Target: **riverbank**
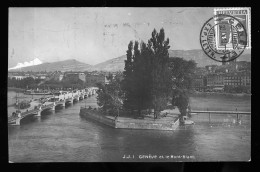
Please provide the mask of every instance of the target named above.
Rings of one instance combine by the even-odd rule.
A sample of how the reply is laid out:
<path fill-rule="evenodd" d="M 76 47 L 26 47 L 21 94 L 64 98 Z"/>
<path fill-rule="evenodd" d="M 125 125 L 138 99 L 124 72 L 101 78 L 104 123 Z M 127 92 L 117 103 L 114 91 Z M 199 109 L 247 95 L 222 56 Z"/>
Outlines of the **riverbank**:
<path fill-rule="evenodd" d="M 8 91 L 21 91 L 21 92 L 25 91 L 25 89 L 13 87 L 8 87 Z"/>
<path fill-rule="evenodd" d="M 116 120 L 114 117 L 110 116 L 106 116 L 100 113 L 99 111 L 81 107 L 80 111 L 80 115 L 84 117 L 101 123 L 112 127 L 118 129 L 136 129 L 165 130 L 175 130 L 179 125 L 179 121 L 178 114 L 172 113 L 168 114 L 166 117 L 154 120 L 152 115 L 150 116 L 145 116 L 144 119 L 136 119 L 124 117 L 118 117 Z"/>
<path fill-rule="evenodd" d="M 218 96 L 233 97 L 251 97 L 252 94 L 242 93 L 225 93 L 221 92 L 223 93 L 219 92 L 190 92 L 190 94 L 189 92 L 190 96 Z"/>

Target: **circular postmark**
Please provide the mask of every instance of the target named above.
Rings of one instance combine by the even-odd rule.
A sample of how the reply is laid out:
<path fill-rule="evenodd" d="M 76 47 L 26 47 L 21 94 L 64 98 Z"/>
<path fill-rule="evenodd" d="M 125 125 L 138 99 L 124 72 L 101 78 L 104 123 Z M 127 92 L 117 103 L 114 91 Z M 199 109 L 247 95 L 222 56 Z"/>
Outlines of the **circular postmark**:
<path fill-rule="evenodd" d="M 219 62 L 228 62 L 234 60 L 240 56 L 244 51 L 247 45 L 247 33 L 244 25 L 236 18 L 232 16 L 224 14 L 219 14 L 212 17 L 207 21 L 206 21 L 201 30 L 200 35 L 200 43 L 203 50 L 206 55 L 212 59 Z"/>

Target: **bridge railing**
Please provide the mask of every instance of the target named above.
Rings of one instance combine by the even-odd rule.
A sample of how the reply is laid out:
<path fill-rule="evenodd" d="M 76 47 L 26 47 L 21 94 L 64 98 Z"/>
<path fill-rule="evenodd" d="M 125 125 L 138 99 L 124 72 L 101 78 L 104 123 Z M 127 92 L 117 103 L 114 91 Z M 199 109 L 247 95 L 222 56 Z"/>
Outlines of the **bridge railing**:
<path fill-rule="evenodd" d="M 55 98 L 64 99 L 65 97 L 65 100 L 70 99 L 72 95 L 72 97 L 79 97 L 89 93 L 85 92 L 80 92 L 78 93 L 69 93 L 65 95 L 56 96 L 52 96 L 46 97 L 48 99 Z M 39 107 L 38 107 L 35 109 L 30 110 L 23 112 L 21 112 L 21 118 L 22 118 L 27 115 L 32 113 L 37 112 L 39 111 Z M 12 116 L 8 117 L 8 122 L 9 122 L 18 118 L 18 116 Z M 48 104 L 50 105 L 48 105 L 43 106 L 42 104 L 41 109 L 43 110 L 50 107 L 53 107 L 53 104 Z M 55 101 L 55 103 L 59 103 L 62 102 L 63 104 L 64 100 L 60 101 Z"/>
<path fill-rule="evenodd" d="M 26 111 L 21 113 L 21 118 L 25 117 L 26 115 L 36 112 L 40 111 L 39 110 L 39 108 L 35 109 L 34 109 Z M 12 116 L 8 117 L 8 122 L 12 121 L 18 118 L 18 116 Z"/>
<path fill-rule="evenodd" d="M 42 104 L 41 109 L 45 109 L 51 107 L 53 107 L 53 104 L 48 104 L 50 105 L 43 105 Z"/>
<path fill-rule="evenodd" d="M 37 112 L 39 111 L 39 107 L 35 108 L 37 109 L 33 109 L 23 112 L 21 112 L 21 118 L 22 118 L 27 115 L 32 113 Z M 53 104 L 48 104 L 50 105 L 44 105 L 46 106 L 42 105 L 41 108 L 42 110 L 47 109 L 45 108 L 53 107 Z M 18 118 L 18 116 L 10 116 L 9 118 L 8 116 L 8 121 L 11 121 Z"/>
<path fill-rule="evenodd" d="M 241 114 L 242 115 L 251 115 L 251 112 L 235 111 L 208 111 L 210 110 L 204 111 L 195 110 L 191 110 L 187 112 L 189 115 L 194 114 L 208 114 L 209 117 L 209 121 L 211 121 L 211 115 L 213 114 L 217 115 L 221 114 L 232 115 L 236 115 L 237 122 L 239 119 Z"/>
<path fill-rule="evenodd" d="M 188 111 L 188 113 L 204 113 L 219 114 L 240 114 L 249 115 L 252 113 L 250 112 L 236 111 L 207 111 L 209 110 L 205 111 L 191 110 L 192 111 Z"/>

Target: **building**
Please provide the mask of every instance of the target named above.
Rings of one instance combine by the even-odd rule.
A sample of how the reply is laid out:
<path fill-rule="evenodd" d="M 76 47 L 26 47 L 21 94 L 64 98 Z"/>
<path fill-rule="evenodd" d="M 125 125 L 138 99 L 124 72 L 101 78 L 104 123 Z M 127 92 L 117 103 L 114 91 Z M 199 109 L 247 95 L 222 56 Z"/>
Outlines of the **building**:
<path fill-rule="evenodd" d="M 221 73 L 212 73 L 214 74 L 209 74 L 206 76 L 207 80 L 207 86 L 211 87 L 218 86 L 224 86 L 225 75 Z"/>
<path fill-rule="evenodd" d="M 47 75 L 46 73 L 36 73 L 35 76 L 36 79 L 41 79 L 42 80 L 46 79 Z"/>
<path fill-rule="evenodd" d="M 215 73 L 215 71 L 218 66 L 216 65 L 209 65 L 205 66 L 205 67 L 207 71 L 207 72 L 211 73 Z"/>
<path fill-rule="evenodd" d="M 104 74 L 87 74 L 86 77 L 86 83 L 90 86 L 96 86 L 97 83 L 100 83 L 105 84 L 106 81 L 105 76 Z"/>
<path fill-rule="evenodd" d="M 227 73 L 225 77 L 225 81 L 224 84 L 226 85 L 235 87 L 236 86 L 247 86 L 251 87 L 251 72 L 245 71 L 240 72 L 228 73 Z"/>
<path fill-rule="evenodd" d="M 29 74 L 26 74 L 22 72 L 20 72 L 10 73 L 12 72 L 8 73 L 8 76 L 10 79 L 15 78 L 17 80 L 19 80 L 29 77 Z"/>
<path fill-rule="evenodd" d="M 62 74 L 60 74 L 59 77 L 59 79 L 57 80 L 61 81 L 63 79 L 64 75 Z"/>
<path fill-rule="evenodd" d="M 81 72 L 66 72 L 65 74 L 64 72 L 64 77 L 68 78 L 72 77 L 73 78 L 77 78 L 83 81 L 84 82 L 86 82 L 86 77 L 85 73 Z"/>
<path fill-rule="evenodd" d="M 52 78 L 57 81 L 61 81 L 63 79 L 64 75 L 62 72 L 58 71 L 57 71 L 53 73 L 51 77 Z"/>
<path fill-rule="evenodd" d="M 205 89 L 206 84 L 205 80 L 205 76 L 201 75 L 195 75 L 194 77 L 193 84 L 193 88 L 197 91 L 204 91 Z"/>
<path fill-rule="evenodd" d="M 205 91 L 205 89 L 207 85 L 206 75 L 210 72 L 204 67 L 196 67 L 195 71 L 194 72 L 193 80 L 192 85 L 193 89 L 195 89 L 197 91 Z"/>
<path fill-rule="evenodd" d="M 207 90 L 210 91 L 224 91 L 225 79 L 225 74 L 221 73 L 210 73 L 212 74 L 208 74 L 206 77 L 207 83 Z"/>
<path fill-rule="evenodd" d="M 241 84 L 245 86 L 250 86 L 251 88 L 251 72 L 244 72 L 242 73 L 241 74 Z"/>
<path fill-rule="evenodd" d="M 250 93 L 251 89 L 251 62 L 243 61 L 234 61 L 234 62 L 224 65 L 219 66 L 215 65 L 209 65 L 204 67 L 206 68 L 196 68 L 193 83 L 193 88 L 198 91 L 224 91 L 225 86 L 232 87 L 234 88 L 238 86 L 246 86 L 238 89 L 243 89 Z"/>

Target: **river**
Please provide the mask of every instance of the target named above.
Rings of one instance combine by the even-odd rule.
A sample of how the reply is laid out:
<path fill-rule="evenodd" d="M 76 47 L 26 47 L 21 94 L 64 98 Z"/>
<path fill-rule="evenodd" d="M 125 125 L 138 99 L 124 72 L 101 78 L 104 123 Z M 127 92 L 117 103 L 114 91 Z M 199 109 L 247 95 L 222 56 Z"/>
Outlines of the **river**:
<path fill-rule="evenodd" d="M 13 162 L 84 162 L 137 161 L 246 161 L 250 160 L 251 154 L 251 123 L 250 116 L 243 116 L 241 125 L 232 123 L 233 116 L 228 115 L 224 117 L 217 116 L 211 117 L 211 122 L 208 121 L 208 116 L 204 114 L 194 115 L 191 119 L 195 121 L 195 125 L 179 127 L 176 131 L 139 130 L 115 129 L 80 117 L 79 112 L 81 106 L 95 106 L 95 96 L 64 107 L 56 108 L 55 112 L 51 111 L 43 111 L 41 117 L 30 116 L 21 120 L 21 126 L 8 126 L 9 160 Z M 15 92 L 8 92 L 8 103 L 12 104 L 14 98 Z M 192 102 L 196 102 L 194 97 Z M 25 97 L 31 98 L 30 95 Z M 25 96 L 21 93 L 20 96 Z M 10 111 L 10 106 L 7 110 Z"/>

